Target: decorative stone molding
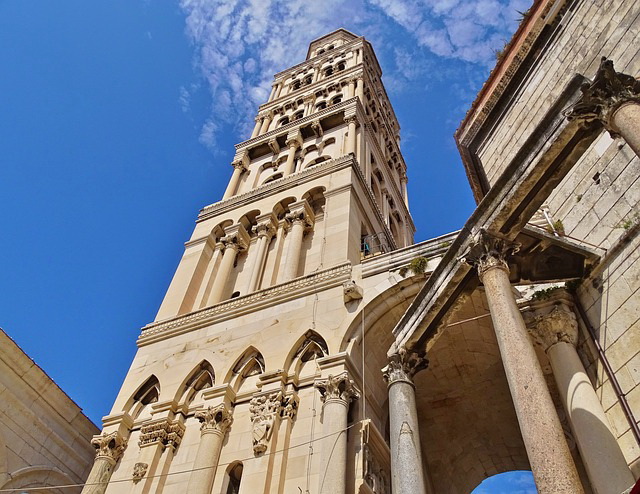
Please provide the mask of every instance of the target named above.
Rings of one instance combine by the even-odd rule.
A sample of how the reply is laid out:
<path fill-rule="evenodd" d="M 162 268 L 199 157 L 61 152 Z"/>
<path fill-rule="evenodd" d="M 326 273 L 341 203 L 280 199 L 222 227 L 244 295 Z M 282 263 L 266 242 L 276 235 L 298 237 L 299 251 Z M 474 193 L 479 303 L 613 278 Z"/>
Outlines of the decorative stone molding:
<path fill-rule="evenodd" d="M 146 474 L 148 470 L 149 465 L 147 463 L 139 462 L 135 463 L 133 471 L 132 478 L 134 483 L 138 483 Z"/>
<path fill-rule="evenodd" d="M 299 406 L 299 399 L 298 394 L 294 393 L 283 397 L 280 410 L 280 417 L 283 419 L 294 420 Z"/>
<path fill-rule="evenodd" d="M 552 346 L 559 342 L 564 342 L 569 343 L 575 347 L 578 341 L 578 324 L 575 314 L 567 307 L 560 305 L 556 305 L 549 313 L 542 315 L 535 316 L 532 321 L 528 324 L 530 332 L 535 340 L 543 346 L 545 353 Z"/>
<path fill-rule="evenodd" d="M 634 102 L 640 104 L 640 81 L 636 80 L 633 76 L 615 71 L 613 61 L 602 56 L 599 68 L 592 82 L 584 83 L 581 87 L 582 97 L 572 106 L 563 113 L 568 120 L 581 120 L 587 123 L 597 120 L 601 122 L 613 138 L 620 137 L 612 121 L 612 117 L 616 110 L 622 105 L 629 102 Z"/>
<path fill-rule="evenodd" d="M 251 415 L 252 427 L 253 452 L 257 455 L 263 454 L 268 449 L 268 443 L 272 435 L 274 422 L 277 415 L 279 415 L 283 399 L 283 395 L 281 391 L 271 393 L 258 395 L 253 397 L 250 402 L 249 410 Z"/>
<path fill-rule="evenodd" d="M 390 385 L 398 381 L 408 382 L 413 385 L 413 377 L 420 371 L 427 368 L 429 363 L 425 352 L 420 352 L 407 350 L 405 347 L 400 347 L 397 352 L 390 356 L 388 365 L 382 369 L 384 381 Z"/>
<path fill-rule="evenodd" d="M 268 141 L 268 145 L 272 152 L 276 155 L 280 153 L 280 146 L 276 138 L 273 138 Z"/>
<path fill-rule="evenodd" d="M 141 427 L 141 432 L 138 444 L 141 447 L 157 444 L 161 445 L 163 449 L 168 446 L 174 449 L 178 447 L 181 441 L 185 431 L 185 426 L 180 422 L 165 419 L 146 424 Z"/>
<path fill-rule="evenodd" d="M 311 128 L 314 133 L 317 137 L 322 137 L 323 135 L 323 129 L 319 119 L 318 119 L 311 122 Z"/>
<path fill-rule="evenodd" d="M 210 406 L 196 410 L 194 417 L 201 422 L 201 434 L 212 433 L 216 433 L 223 436 L 231 425 L 233 421 L 232 411 L 228 409 L 224 403 L 216 406 Z"/>
<path fill-rule="evenodd" d="M 329 375 L 327 378 L 315 380 L 314 385 L 321 394 L 321 401 L 324 403 L 330 400 L 338 400 L 348 404 L 353 400 L 360 399 L 360 393 L 353 381 L 349 378 L 349 374 L 346 371 L 337 375 Z"/>
<path fill-rule="evenodd" d="M 363 292 L 362 288 L 358 286 L 354 280 L 350 280 L 343 283 L 344 299 L 345 303 L 349 302 L 353 300 L 358 300 L 363 298 Z"/>
<path fill-rule="evenodd" d="M 114 464 L 119 460 L 127 446 L 127 440 L 118 431 L 110 433 L 103 432 L 101 435 L 94 436 L 91 441 L 91 445 L 96 449 L 96 459 L 102 458 L 106 459 Z"/>
<path fill-rule="evenodd" d="M 521 244 L 509 241 L 497 235 L 490 233 L 483 229 L 481 229 L 476 236 L 473 243 L 467 252 L 463 256 L 463 261 L 476 267 L 481 280 L 486 271 L 493 268 L 499 268 L 508 272 L 507 256 L 517 253 Z"/>
<path fill-rule="evenodd" d="M 358 121 L 356 114 L 352 114 L 348 115 L 345 114 L 344 118 L 344 122 L 347 124 L 349 124 L 353 123 L 357 125 Z"/>

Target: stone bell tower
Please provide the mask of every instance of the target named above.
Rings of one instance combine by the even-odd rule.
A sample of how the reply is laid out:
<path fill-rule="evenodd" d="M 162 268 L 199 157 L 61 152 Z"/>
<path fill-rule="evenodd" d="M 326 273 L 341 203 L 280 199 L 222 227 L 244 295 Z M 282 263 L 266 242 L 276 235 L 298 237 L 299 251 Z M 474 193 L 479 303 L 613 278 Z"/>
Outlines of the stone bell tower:
<path fill-rule="evenodd" d="M 346 429 L 355 417 L 347 415 L 352 401 L 361 396 L 363 370 L 348 353 L 354 344 L 347 333 L 354 327 L 366 288 L 381 283 L 387 268 L 363 271 L 364 261 L 389 262 L 394 251 L 413 245 L 414 226 L 408 209 L 406 167 L 399 148 L 399 125 L 381 81 L 381 69 L 368 41 L 342 29 L 311 42 L 305 61 L 275 75 L 269 100 L 260 106 L 251 138 L 236 145 L 231 178 L 222 199 L 200 210 L 194 230 L 154 322 L 144 327 L 138 341 L 138 351 L 110 415 L 104 418 L 104 434 L 93 439 L 99 453 L 88 483 L 111 479 L 108 483 L 85 487 L 85 492 L 164 492 L 215 493 L 294 492 L 344 492 L 346 483 L 357 481 L 348 457 Z M 383 382 L 378 366 L 376 379 Z"/>

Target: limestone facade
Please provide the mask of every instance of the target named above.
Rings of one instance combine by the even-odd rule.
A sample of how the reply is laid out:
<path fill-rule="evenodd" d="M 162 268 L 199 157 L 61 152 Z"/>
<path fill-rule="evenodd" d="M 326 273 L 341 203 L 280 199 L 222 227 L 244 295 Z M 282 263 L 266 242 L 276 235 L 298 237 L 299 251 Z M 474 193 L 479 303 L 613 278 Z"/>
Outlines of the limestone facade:
<path fill-rule="evenodd" d="M 83 414 L 81 410 L 15 343 L 4 331 L 0 330 L 0 489 L 42 488 L 32 492 L 81 492 L 81 487 L 61 489 L 51 487 L 63 485 L 81 485 L 85 480 L 93 463 L 94 449 L 89 442 L 92 436 L 98 433 L 96 426 Z"/>

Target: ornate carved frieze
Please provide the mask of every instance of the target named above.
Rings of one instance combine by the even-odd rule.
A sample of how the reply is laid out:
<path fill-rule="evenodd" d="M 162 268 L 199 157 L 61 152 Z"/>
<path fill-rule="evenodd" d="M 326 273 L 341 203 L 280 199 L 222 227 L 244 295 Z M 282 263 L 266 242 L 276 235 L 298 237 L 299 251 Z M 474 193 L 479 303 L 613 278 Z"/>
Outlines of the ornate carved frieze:
<path fill-rule="evenodd" d="M 224 435 L 233 421 L 232 411 L 227 408 L 225 404 L 221 404 L 216 406 L 209 406 L 205 408 L 201 408 L 196 411 L 194 416 L 202 423 L 200 429 L 202 434 L 209 433 L 217 433 L 221 435 Z"/>
<path fill-rule="evenodd" d="M 349 403 L 352 401 L 360 398 L 360 393 L 353 381 L 349 378 L 349 374 L 346 371 L 337 375 L 330 375 L 326 378 L 316 380 L 314 384 L 321 394 L 321 401 L 324 403 L 330 400 L 340 400 Z"/>
<path fill-rule="evenodd" d="M 147 446 L 154 444 L 159 444 L 164 448 L 168 446 L 176 449 L 179 445 L 185 432 L 185 426 L 179 422 L 166 419 L 142 425 L 140 438 L 138 443 L 140 447 Z"/>
<path fill-rule="evenodd" d="M 390 356 L 388 365 L 382 369 L 383 377 L 388 384 L 400 381 L 405 381 L 413 384 L 413 377 L 420 371 L 427 368 L 428 362 L 425 352 L 419 352 L 408 350 L 402 346 L 396 353 Z"/>
<path fill-rule="evenodd" d="M 358 300 L 363 298 L 363 292 L 362 288 L 358 286 L 354 280 L 350 280 L 343 283 L 343 287 L 344 299 L 345 303 L 354 300 Z"/>
<path fill-rule="evenodd" d="M 602 57 L 599 68 L 592 82 L 583 84 L 581 88 L 582 95 L 579 101 L 563 113 L 568 120 L 581 120 L 585 122 L 600 121 L 613 137 L 619 137 L 611 120 L 615 110 L 625 103 L 630 102 L 636 102 L 640 104 L 640 81 L 636 80 L 633 76 L 615 71 L 612 60 Z"/>
<path fill-rule="evenodd" d="M 101 435 L 97 435 L 92 438 L 91 444 L 96 450 L 96 459 L 103 458 L 115 463 L 119 460 L 127 446 L 127 441 L 117 430 L 116 432 L 108 433 L 103 432 Z"/>
<path fill-rule="evenodd" d="M 254 453 L 257 455 L 264 453 L 267 449 L 269 441 L 271 437 L 275 420 L 280 411 L 282 404 L 283 395 L 281 391 L 255 396 L 251 400 L 249 408 L 251 416 L 252 426 L 252 436 Z"/>
<path fill-rule="evenodd" d="M 558 342 L 565 342 L 576 346 L 578 341 L 578 325 L 575 314 L 568 307 L 560 305 L 556 305 L 549 313 L 535 316 L 528 324 L 530 332 L 535 340 L 542 345 L 545 351 Z"/>
<path fill-rule="evenodd" d="M 507 257 L 517 252 L 520 248 L 520 244 L 509 241 L 497 235 L 489 233 L 482 228 L 477 235 L 473 244 L 465 254 L 463 260 L 477 268 L 480 278 L 488 270 L 497 267 L 508 271 Z"/>
<path fill-rule="evenodd" d="M 390 492 L 390 487 L 389 474 L 383 467 L 378 460 L 369 445 L 365 444 L 363 447 L 364 459 L 364 468 L 363 477 L 365 482 L 374 494 L 386 494 Z"/>
<path fill-rule="evenodd" d="M 138 483 L 144 477 L 148 470 L 148 463 L 139 462 L 135 463 L 133 471 L 132 478 L 134 483 Z"/>

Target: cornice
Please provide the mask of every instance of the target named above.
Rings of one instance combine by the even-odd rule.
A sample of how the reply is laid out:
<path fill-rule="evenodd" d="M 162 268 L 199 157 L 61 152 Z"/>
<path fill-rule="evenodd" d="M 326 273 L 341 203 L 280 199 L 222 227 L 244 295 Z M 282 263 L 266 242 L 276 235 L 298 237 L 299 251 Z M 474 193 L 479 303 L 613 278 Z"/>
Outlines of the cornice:
<path fill-rule="evenodd" d="M 347 262 L 331 268 L 308 275 L 243 296 L 228 300 L 210 307 L 202 309 L 166 320 L 149 324 L 143 328 L 137 342 L 138 348 L 220 322 L 254 312 L 314 293 L 339 286 L 345 281 L 351 279 L 351 264 Z"/>
<path fill-rule="evenodd" d="M 313 113 L 302 118 L 289 123 L 283 126 L 251 139 L 239 143 L 235 145 L 236 153 L 262 143 L 262 141 L 268 142 L 271 138 L 276 138 L 291 131 L 291 130 L 318 119 L 323 118 L 333 113 L 337 113 L 342 110 L 355 105 L 359 103 L 357 95 L 355 96 L 317 112 Z"/>

